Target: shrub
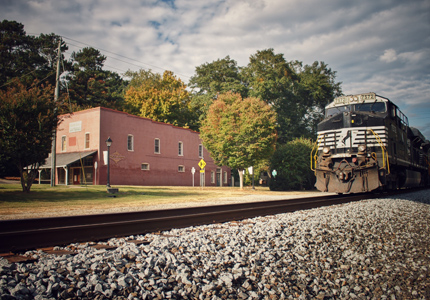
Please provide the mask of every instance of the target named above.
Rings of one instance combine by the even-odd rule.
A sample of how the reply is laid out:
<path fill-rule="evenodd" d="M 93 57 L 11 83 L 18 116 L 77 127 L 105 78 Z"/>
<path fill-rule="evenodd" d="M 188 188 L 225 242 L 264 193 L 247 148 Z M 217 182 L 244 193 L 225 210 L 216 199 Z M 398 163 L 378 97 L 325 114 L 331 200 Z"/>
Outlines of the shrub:
<path fill-rule="evenodd" d="M 313 189 L 315 182 L 315 177 L 313 172 L 310 168 L 310 155 L 313 145 L 312 139 L 299 138 L 278 147 L 271 159 L 270 164 L 271 170 L 276 170 L 278 174 L 270 179 L 270 190 L 308 190 Z"/>

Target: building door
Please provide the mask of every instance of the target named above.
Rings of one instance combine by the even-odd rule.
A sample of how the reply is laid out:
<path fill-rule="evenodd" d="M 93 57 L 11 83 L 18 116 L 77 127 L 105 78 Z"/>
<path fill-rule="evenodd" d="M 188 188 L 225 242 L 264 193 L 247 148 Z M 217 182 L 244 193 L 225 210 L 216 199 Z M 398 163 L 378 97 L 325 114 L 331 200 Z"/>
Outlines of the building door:
<path fill-rule="evenodd" d="M 216 172 L 216 186 L 221 186 L 221 169 L 218 168 Z"/>
<path fill-rule="evenodd" d="M 80 170 L 79 168 L 75 168 L 74 170 L 73 168 L 73 184 L 80 184 Z"/>

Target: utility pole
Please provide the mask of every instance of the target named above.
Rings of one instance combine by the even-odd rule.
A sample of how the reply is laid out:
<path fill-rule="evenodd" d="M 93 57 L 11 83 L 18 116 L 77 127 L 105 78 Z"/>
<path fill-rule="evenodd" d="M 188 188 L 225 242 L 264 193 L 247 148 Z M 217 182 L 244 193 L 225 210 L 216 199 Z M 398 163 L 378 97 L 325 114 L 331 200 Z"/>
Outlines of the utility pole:
<path fill-rule="evenodd" d="M 55 186 L 56 163 L 56 127 L 53 132 L 52 142 L 51 159 L 51 175 L 50 186 L 53 187 Z M 59 84 L 60 70 L 61 48 L 61 43 L 62 41 L 60 36 L 58 44 L 57 59 L 56 81 L 54 100 L 56 102 L 57 102 L 59 97 Z M 65 180 L 68 181 L 67 177 Z M 55 108 L 56 112 L 57 108 Z"/>

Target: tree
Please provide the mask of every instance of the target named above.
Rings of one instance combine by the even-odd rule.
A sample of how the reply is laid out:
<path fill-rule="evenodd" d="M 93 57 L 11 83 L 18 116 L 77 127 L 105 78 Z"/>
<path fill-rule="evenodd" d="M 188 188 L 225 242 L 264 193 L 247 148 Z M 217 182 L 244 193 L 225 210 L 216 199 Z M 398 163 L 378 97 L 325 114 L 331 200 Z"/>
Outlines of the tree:
<path fill-rule="evenodd" d="M 186 89 L 186 85 L 170 71 L 165 71 L 163 75 L 142 69 L 138 72 L 128 71 L 125 75 L 132 78 L 126 91 L 125 96 L 126 112 L 140 116 L 182 127 L 187 127 L 193 129 L 197 129 L 196 123 L 197 119 L 190 106 L 190 95 Z"/>
<path fill-rule="evenodd" d="M 300 117 L 305 109 L 297 98 L 295 92 L 298 78 L 282 54 L 275 54 L 273 49 L 268 49 L 259 51 L 255 54 L 250 56 L 250 62 L 243 70 L 246 81 L 249 86 L 249 95 L 262 99 L 272 106 L 277 114 L 277 120 L 278 142 L 283 143 L 289 140 L 295 135 L 294 131 L 301 126 L 300 122 Z"/>
<path fill-rule="evenodd" d="M 123 105 L 123 94 L 126 84 L 118 74 L 110 71 L 102 70 L 107 56 L 102 55 L 100 51 L 91 47 L 87 47 L 77 52 L 73 52 L 71 56 L 71 68 L 70 73 L 67 77 L 69 88 L 70 101 L 82 109 L 100 106 L 117 109 L 122 109 Z"/>
<path fill-rule="evenodd" d="M 56 110 L 58 102 L 54 102 L 53 88 L 49 85 L 40 85 L 36 82 L 28 88 L 16 79 L 5 92 L 0 90 L 0 161 L 8 160 L 16 166 L 20 173 L 22 188 L 24 192 L 29 192 L 32 184 L 36 176 L 39 165 L 43 163 L 50 152 L 52 142 L 52 134 L 56 127 L 58 122 Z"/>
<path fill-rule="evenodd" d="M 239 93 L 244 99 L 247 95 L 247 89 L 243 82 L 241 73 L 236 61 L 232 60 L 228 55 L 225 58 L 216 60 L 211 63 L 206 63 L 196 67 L 196 74 L 190 79 L 189 86 L 193 89 L 191 105 L 197 111 L 201 121 L 205 118 L 210 106 L 220 93 L 221 94 L 231 92 Z"/>
<path fill-rule="evenodd" d="M 27 78 L 33 78 L 32 74 L 35 70 L 35 63 L 34 58 L 35 54 L 32 50 L 34 42 L 33 38 L 26 35 L 23 25 L 15 21 L 3 20 L 0 24 L 0 67 L 1 71 L 0 80 L 0 86 L 2 89 L 6 89 L 6 85 L 15 77 L 27 76 Z"/>
<path fill-rule="evenodd" d="M 58 56 L 58 44 L 61 38 L 61 37 L 53 33 L 49 34 L 45 34 L 41 33 L 40 36 L 35 38 L 35 46 L 38 50 L 39 55 L 41 58 L 43 63 L 38 67 L 37 76 L 36 78 L 40 81 L 46 81 L 50 84 L 54 86 L 56 83 L 56 72 Z M 66 69 L 70 69 L 71 65 L 65 58 L 63 54 L 61 54 L 60 61 L 60 73 Z M 61 46 L 60 44 L 61 53 L 63 53 L 69 49 L 65 42 L 61 39 Z"/>
<path fill-rule="evenodd" d="M 6 90 L 8 85 L 15 78 L 20 78 L 20 81 L 30 86 L 36 78 L 40 81 L 49 81 L 53 86 L 55 83 L 58 40 L 61 38 L 53 33 L 49 35 L 42 34 L 38 37 L 29 36 L 25 33 L 23 25 L 14 21 L 3 20 L 0 24 L 0 89 Z M 68 50 L 66 44 L 62 42 L 61 47 L 62 51 Z M 64 63 L 64 57 L 62 59 Z"/>
<path fill-rule="evenodd" d="M 325 62 L 319 62 L 315 61 L 312 65 L 307 65 L 303 66 L 302 62 L 296 61 L 290 63 L 298 77 L 298 83 L 297 94 L 306 109 L 303 113 L 302 118 L 303 125 L 302 130 L 299 134 L 312 138 L 316 136 L 316 127 L 323 117 L 325 106 L 334 100 L 334 98 L 342 95 L 341 84 L 340 82 L 335 83 L 336 72 L 331 70 Z"/>
<path fill-rule="evenodd" d="M 324 62 L 316 62 L 310 66 L 298 61 L 287 62 L 282 54 L 276 54 L 273 49 L 265 49 L 257 52 L 251 56 L 248 65 L 244 67 L 239 67 L 236 62 L 228 57 L 196 67 L 196 75 L 191 78 L 190 85 L 193 89 L 192 105 L 200 113 L 202 120 L 206 115 L 209 105 L 216 99 L 218 94 L 232 91 L 240 93 L 242 97 L 256 97 L 271 105 L 277 115 L 278 143 L 283 144 L 295 138 L 303 136 L 311 138 L 315 136 L 316 125 L 322 116 L 325 105 L 341 94 L 340 83 L 335 82 L 336 72 L 332 71 Z"/>
<path fill-rule="evenodd" d="M 312 189 L 315 182 L 315 177 L 312 170 L 310 168 L 310 154 L 313 147 L 313 143 L 312 140 L 304 138 L 297 138 L 277 148 L 270 161 L 270 168 L 277 171 L 277 175 L 270 180 L 270 190 L 295 190 Z"/>
<path fill-rule="evenodd" d="M 259 162 L 271 156 L 274 150 L 276 141 L 276 116 L 271 107 L 261 100 L 253 97 L 243 99 L 240 94 L 228 92 L 229 93 L 219 95 L 217 100 L 210 107 L 208 113 L 201 127 L 201 137 L 203 144 L 210 153 L 215 162 L 221 165 L 225 165 L 231 168 L 239 170 L 240 182 L 240 188 L 243 188 L 243 169 L 255 165 Z"/>

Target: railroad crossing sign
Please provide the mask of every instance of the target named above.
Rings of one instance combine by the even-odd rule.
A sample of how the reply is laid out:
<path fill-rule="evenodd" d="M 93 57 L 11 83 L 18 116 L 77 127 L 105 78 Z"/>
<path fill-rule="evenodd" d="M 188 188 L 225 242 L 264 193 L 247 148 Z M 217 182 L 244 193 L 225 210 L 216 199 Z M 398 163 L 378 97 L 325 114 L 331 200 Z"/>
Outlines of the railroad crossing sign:
<path fill-rule="evenodd" d="M 200 166 L 200 169 L 204 169 L 206 165 L 206 163 L 202 158 L 198 164 L 199 168 Z"/>

